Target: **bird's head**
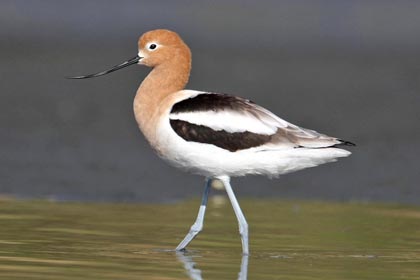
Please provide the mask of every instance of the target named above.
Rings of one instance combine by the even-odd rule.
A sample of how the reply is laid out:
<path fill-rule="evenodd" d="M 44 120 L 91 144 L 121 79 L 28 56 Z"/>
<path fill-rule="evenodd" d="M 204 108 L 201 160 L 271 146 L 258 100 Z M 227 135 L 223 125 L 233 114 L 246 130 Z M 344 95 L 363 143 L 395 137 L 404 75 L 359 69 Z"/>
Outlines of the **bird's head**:
<path fill-rule="evenodd" d="M 164 29 L 157 29 L 145 33 L 139 38 L 138 45 L 138 55 L 120 64 L 114 66 L 108 70 L 92 74 L 79 76 L 67 77 L 71 79 L 83 79 L 101 76 L 118 70 L 134 64 L 139 64 L 151 67 L 157 67 L 160 65 L 179 65 L 184 66 L 189 71 L 191 63 L 191 52 L 189 48 L 176 32 Z"/>
<path fill-rule="evenodd" d="M 180 37 L 178 34 L 172 31 L 164 29 L 157 29 L 145 33 L 139 38 L 138 45 L 139 53 L 138 51 L 139 60 L 139 64 L 145 65 L 151 67 L 155 67 L 167 63 L 176 63 L 180 60 L 191 60 L 191 53 L 189 48 Z"/>

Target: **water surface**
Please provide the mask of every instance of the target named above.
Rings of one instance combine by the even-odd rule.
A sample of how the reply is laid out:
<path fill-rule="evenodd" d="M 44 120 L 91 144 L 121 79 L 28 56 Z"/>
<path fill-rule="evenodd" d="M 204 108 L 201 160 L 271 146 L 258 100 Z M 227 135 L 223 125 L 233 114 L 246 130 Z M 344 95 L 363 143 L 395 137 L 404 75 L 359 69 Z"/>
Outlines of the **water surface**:
<path fill-rule="evenodd" d="M 340 279 L 420 279 L 420 208 L 407 206 L 357 203 L 344 204 L 320 202 L 263 200 L 244 200 L 240 202 L 250 225 L 250 243 L 251 255 L 247 258 L 242 256 L 236 221 L 230 205 L 223 196 L 214 196 L 210 199 L 204 230 L 190 245 L 186 253 L 177 253 L 172 250 L 183 238 L 196 216 L 200 200 L 194 200 L 173 204 L 130 204 L 62 203 L 43 201 L 24 201 L 6 200 L 0 201 L 0 279 L 239 279 Z"/>

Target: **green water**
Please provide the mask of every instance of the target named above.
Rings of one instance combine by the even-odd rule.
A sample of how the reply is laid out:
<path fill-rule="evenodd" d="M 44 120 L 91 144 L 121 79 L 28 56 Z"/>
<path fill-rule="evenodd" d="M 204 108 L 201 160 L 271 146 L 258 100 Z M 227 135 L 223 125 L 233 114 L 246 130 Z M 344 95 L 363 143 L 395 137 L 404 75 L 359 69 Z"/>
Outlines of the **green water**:
<path fill-rule="evenodd" d="M 43 201 L 20 201 L 8 200 L 0 201 L 0 279 L 238 279 L 238 274 L 249 279 L 420 279 L 420 208 L 405 206 L 351 203 L 351 204 L 241 199 L 241 204 L 250 225 L 250 243 L 251 255 L 247 258 L 242 258 L 236 221 L 230 205 L 224 197 L 217 196 L 210 199 L 204 230 L 190 245 L 188 252 L 182 254 L 172 251 L 185 235 L 195 218 L 200 202 L 196 200 L 167 205 L 74 203 L 58 203 Z"/>

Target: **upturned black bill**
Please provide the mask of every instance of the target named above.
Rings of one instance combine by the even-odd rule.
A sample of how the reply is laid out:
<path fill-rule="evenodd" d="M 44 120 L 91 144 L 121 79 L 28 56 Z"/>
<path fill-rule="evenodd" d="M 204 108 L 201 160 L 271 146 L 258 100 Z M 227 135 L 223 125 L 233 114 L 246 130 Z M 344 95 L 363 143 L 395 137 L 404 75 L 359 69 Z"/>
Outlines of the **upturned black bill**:
<path fill-rule="evenodd" d="M 77 76 L 67 77 L 65 78 L 72 79 L 81 79 L 92 78 L 108 74 L 109 73 L 113 72 L 128 66 L 135 64 L 137 64 L 140 59 L 139 55 L 134 57 L 120 64 L 113 66 L 111 69 L 96 73 L 87 75 Z"/>

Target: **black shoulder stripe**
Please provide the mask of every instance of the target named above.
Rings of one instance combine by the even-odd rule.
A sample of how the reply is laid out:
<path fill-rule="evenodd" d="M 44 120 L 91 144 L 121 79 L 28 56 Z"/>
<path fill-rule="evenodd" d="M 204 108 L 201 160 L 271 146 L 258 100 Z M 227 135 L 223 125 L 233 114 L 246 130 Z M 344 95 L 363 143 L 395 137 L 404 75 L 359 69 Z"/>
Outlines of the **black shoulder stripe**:
<path fill-rule="evenodd" d="M 173 105 L 170 113 L 192 112 L 199 111 L 219 111 L 227 109 L 231 109 L 233 110 L 243 108 L 246 102 L 252 103 L 250 101 L 246 100 L 233 96 L 225 94 L 213 93 L 209 93 L 207 94 L 200 94 L 194 97 L 183 100 Z"/>
<path fill-rule="evenodd" d="M 170 122 L 171 126 L 180 137 L 187 141 L 211 144 L 230 151 L 231 152 L 260 146 L 270 141 L 273 135 L 266 135 L 249 132 L 240 132 L 230 133 L 223 130 L 217 131 L 205 126 L 197 125 L 184 121 L 171 119 Z"/>

